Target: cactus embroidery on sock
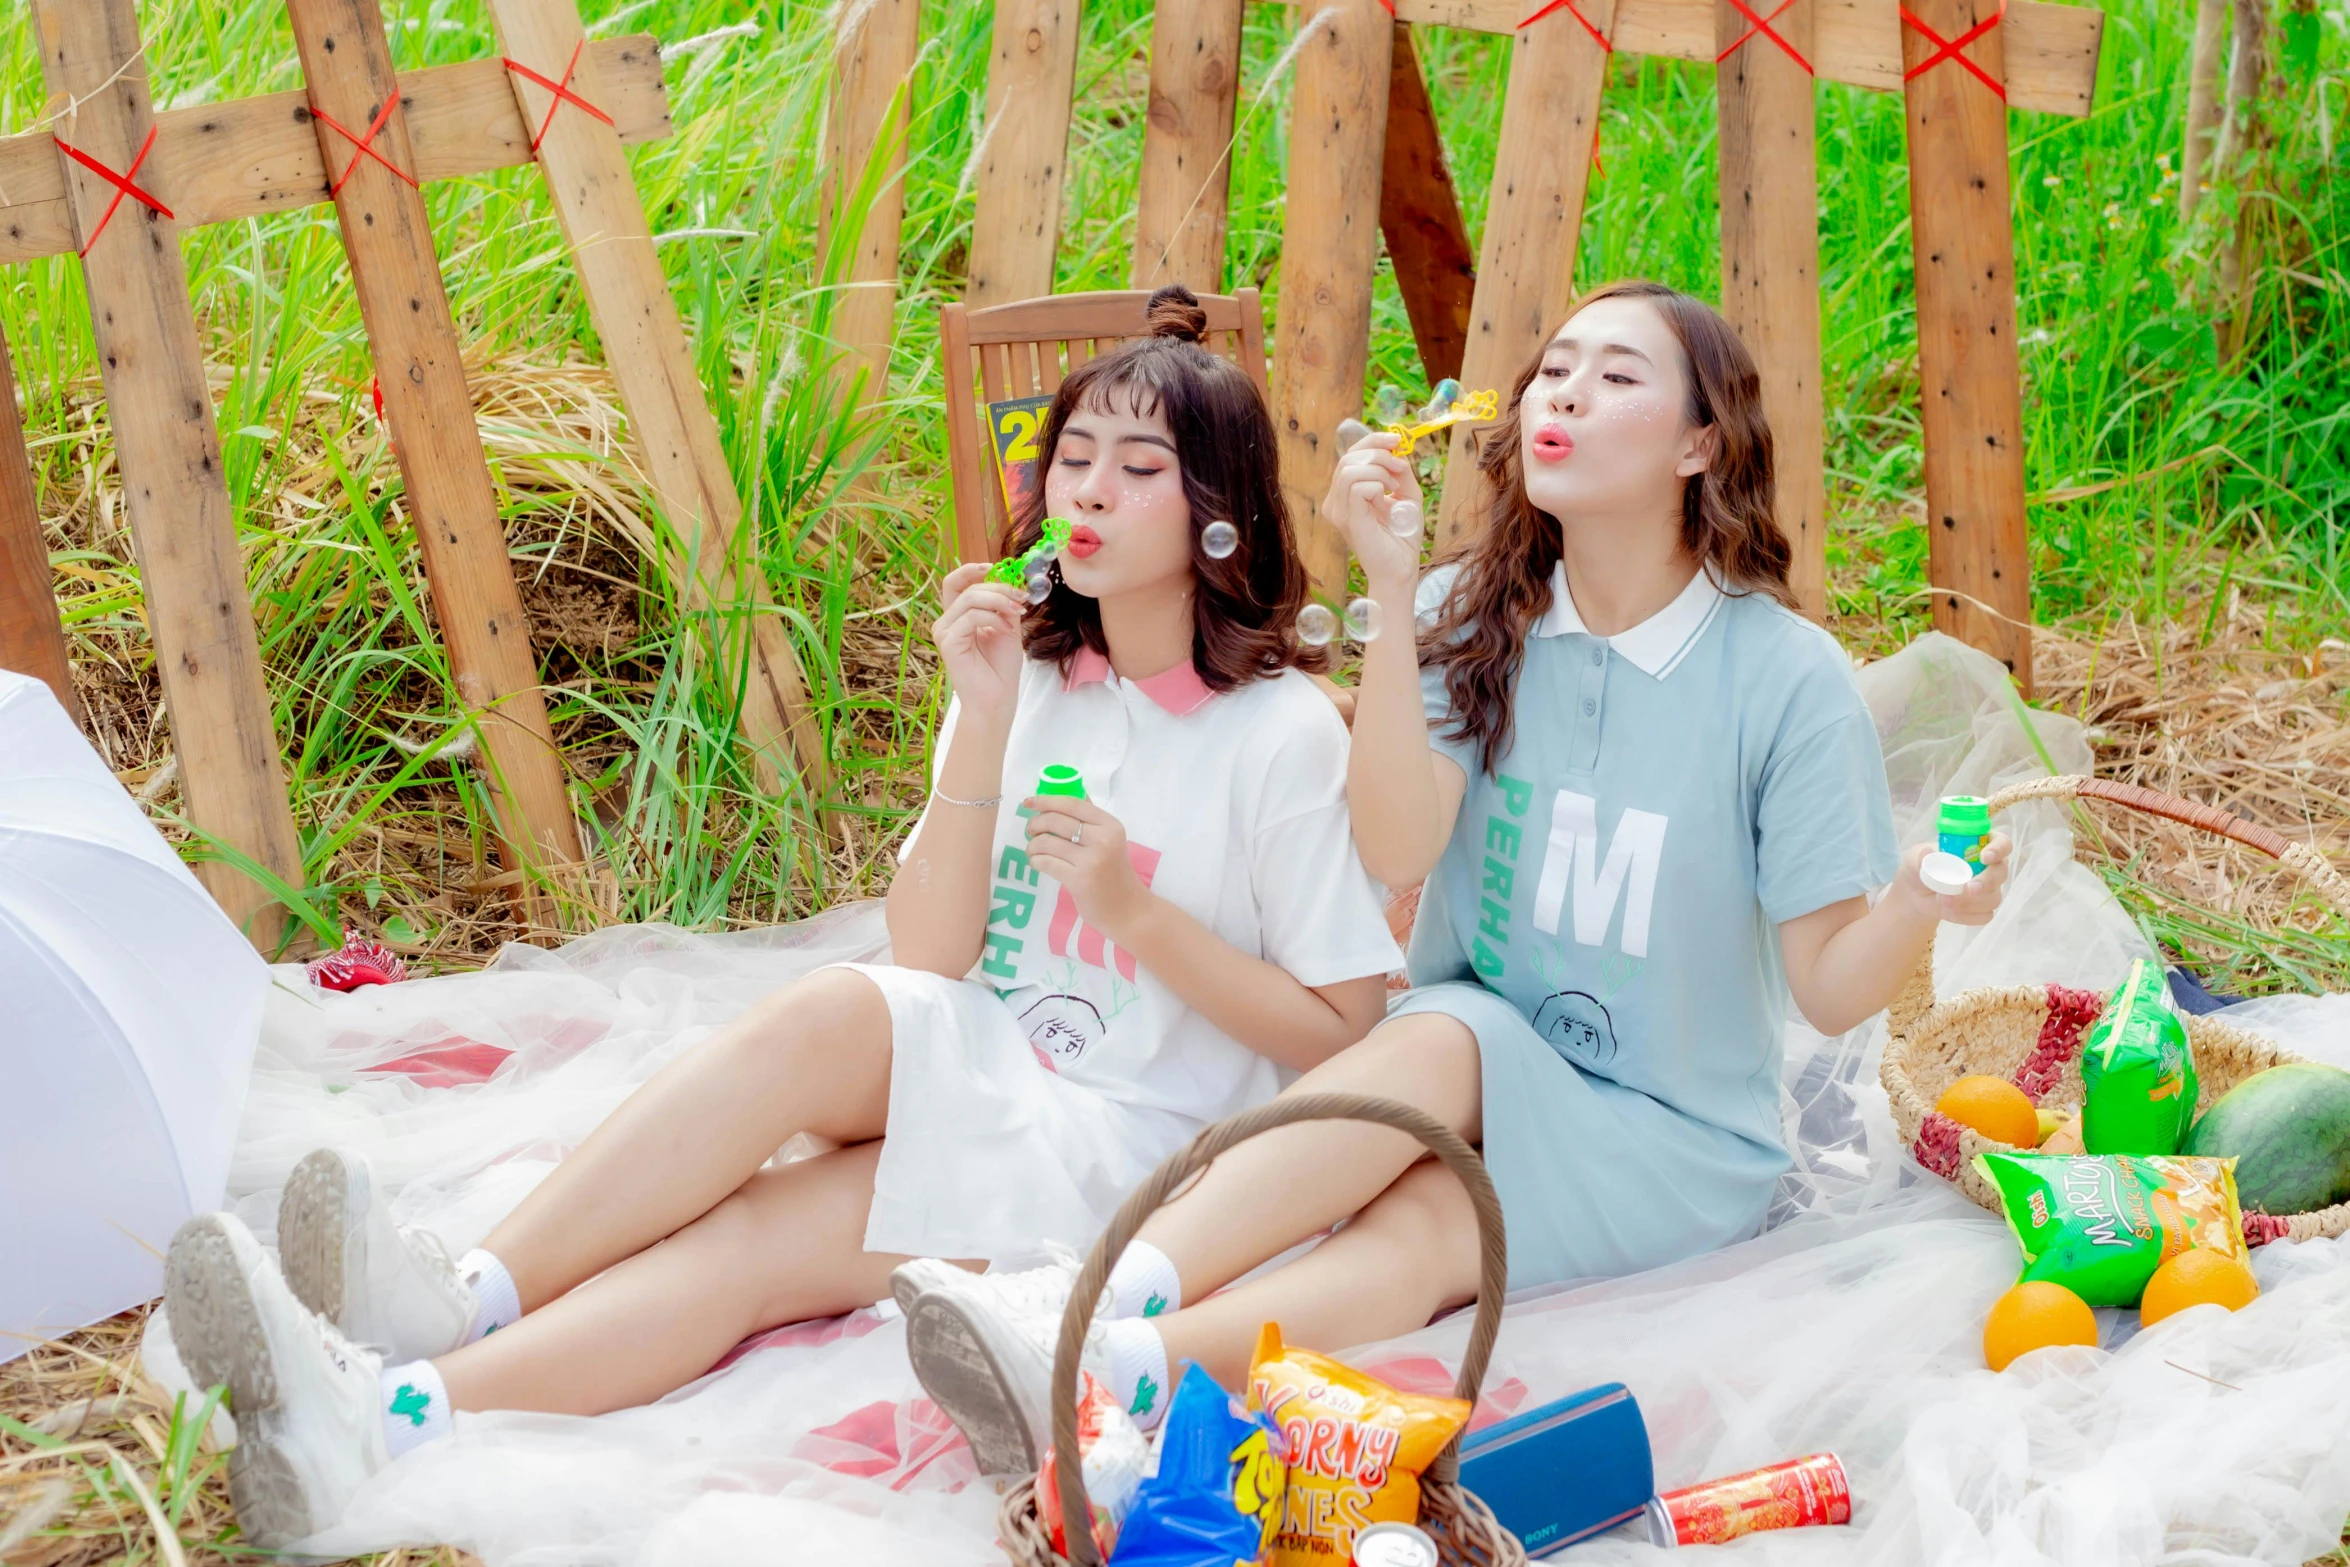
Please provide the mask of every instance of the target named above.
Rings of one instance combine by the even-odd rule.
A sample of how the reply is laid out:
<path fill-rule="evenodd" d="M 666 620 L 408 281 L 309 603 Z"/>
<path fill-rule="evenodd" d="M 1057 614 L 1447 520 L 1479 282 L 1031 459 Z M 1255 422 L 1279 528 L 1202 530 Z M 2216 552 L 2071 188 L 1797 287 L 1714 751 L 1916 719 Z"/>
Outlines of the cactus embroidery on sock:
<path fill-rule="evenodd" d="M 410 1383 L 403 1383 L 399 1387 L 390 1407 L 391 1414 L 408 1418 L 412 1426 L 421 1427 L 425 1424 L 431 1401 L 429 1396 Z"/>

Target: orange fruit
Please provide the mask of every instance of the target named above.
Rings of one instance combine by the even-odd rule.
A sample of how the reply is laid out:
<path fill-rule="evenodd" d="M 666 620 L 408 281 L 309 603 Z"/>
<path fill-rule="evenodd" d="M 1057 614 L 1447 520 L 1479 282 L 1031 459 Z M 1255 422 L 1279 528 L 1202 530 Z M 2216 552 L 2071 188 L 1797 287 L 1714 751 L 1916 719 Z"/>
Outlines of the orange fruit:
<path fill-rule="evenodd" d="M 2038 1114 L 2031 1100 L 2013 1082 L 1987 1075 L 1971 1075 L 1957 1080 L 1942 1094 L 1935 1107 L 1942 1114 L 1996 1142 L 2023 1149 L 2036 1148 L 2040 1140 Z"/>
<path fill-rule="evenodd" d="M 2098 1331 L 2094 1314 L 2082 1298 L 2064 1286 L 2043 1280 L 2017 1284 L 1994 1304 L 1984 1330 L 1984 1355 L 1991 1370 L 2002 1371 L 2017 1358 L 2035 1349 L 2059 1345 L 2097 1345 Z"/>
<path fill-rule="evenodd" d="M 2203 1247 L 2191 1246 L 2159 1266 L 2145 1288 L 2141 1303 L 2141 1324 L 2148 1327 L 2181 1310 L 2200 1304 L 2219 1304 L 2232 1311 L 2250 1303 L 2260 1292 L 2249 1267 L 2229 1255 Z"/>

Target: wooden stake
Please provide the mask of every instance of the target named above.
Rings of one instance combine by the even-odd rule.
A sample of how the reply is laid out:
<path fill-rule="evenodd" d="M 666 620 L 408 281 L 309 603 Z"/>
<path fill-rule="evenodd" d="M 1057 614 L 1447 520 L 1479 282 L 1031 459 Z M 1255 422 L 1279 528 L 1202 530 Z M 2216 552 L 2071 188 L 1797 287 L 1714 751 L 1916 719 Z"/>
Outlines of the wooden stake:
<path fill-rule="evenodd" d="M 654 492 L 675 541 L 670 566 L 696 613 L 711 617 L 712 640 L 722 647 L 721 668 L 740 669 L 747 650 L 751 664 L 741 720 L 764 788 L 779 792 L 795 761 L 811 792 L 821 797 L 826 781 L 825 754 L 795 652 L 757 557 L 755 536 L 744 526 L 743 509 L 617 131 L 601 119 L 604 85 L 587 54 L 574 0 L 491 0 L 491 14 L 507 59 L 520 67 L 509 76 L 523 121 L 539 139 L 537 158 Z M 524 71 L 566 87 L 580 102 L 559 98 Z"/>
<path fill-rule="evenodd" d="M 295 210 L 328 201 L 328 175 L 299 90 L 168 110 L 154 116 L 158 144 L 142 171 L 141 184 L 172 210 L 181 230 Z M 528 163 L 530 135 L 499 62 L 485 59 L 400 74 L 401 95 L 423 184 Z M 0 264 L 75 251 L 62 164 L 50 133 L 44 130 L 0 138 Z M 585 57 L 601 75 L 621 141 L 632 144 L 667 137 L 671 129 L 657 46 L 652 38 L 639 35 L 591 42 Z"/>
<path fill-rule="evenodd" d="M 1051 294 L 1079 34 L 1080 0 L 997 0 L 980 165 L 975 184 L 975 212 L 964 302 L 976 308 Z"/>
<path fill-rule="evenodd" d="M 1460 376 L 1473 305 L 1475 261 L 1408 23 L 1394 24 L 1380 222 L 1391 263 L 1406 309 L 1429 383 Z"/>
<path fill-rule="evenodd" d="M 1987 81 L 1934 41 L 1905 25 L 1906 102 L 1933 616 L 1936 626 L 2003 660 L 2028 695 L 2031 688 L 2030 599 L 2007 139 L 2007 106 L 1992 84 L 2002 81 L 2002 28 L 1993 24 L 1962 51 Z M 1997 15 L 1997 0 L 1911 0 L 1911 13 L 1941 38 L 1956 40 Z"/>
<path fill-rule="evenodd" d="M 1360 414 L 1375 266 L 1393 29 L 1380 0 L 1329 0 L 1303 24 L 1314 31 L 1295 57 L 1284 230 L 1296 239 L 1282 247 L 1273 403 L 1285 492 L 1310 573 L 1324 595 L 1342 592 L 1347 555 L 1343 538 L 1318 516 L 1320 501 L 1335 465 L 1335 428 L 1342 419 Z"/>
<path fill-rule="evenodd" d="M 1229 150 L 1235 123 L 1242 31 L 1243 0 L 1192 0 L 1187 4 L 1158 6 L 1153 13 L 1149 102 L 1139 186 L 1132 284 L 1142 290 L 1177 282 L 1203 294 L 1223 291 L 1230 176 Z"/>
<path fill-rule="evenodd" d="M 835 74 L 826 130 L 825 196 L 820 210 L 818 254 L 830 255 L 840 204 L 860 186 L 876 156 L 886 165 L 845 267 L 845 289 L 834 312 L 832 336 L 848 354 L 843 370 L 852 395 L 869 408 L 885 394 L 892 346 L 904 202 L 905 118 L 887 125 L 890 108 L 911 75 L 919 52 L 919 0 L 871 0 L 842 6 L 834 50 Z"/>
<path fill-rule="evenodd" d="M 1476 280 L 1471 326 L 1460 379 L 1467 390 L 1496 389 L 1506 397 L 1519 370 L 1561 323 L 1573 299 L 1574 265 L 1610 55 L 1573 15 L 1562 9 L 1516 35 Z M 1450 547 L 1481 528 L 1488 491 L 1475 463 L 1474 432 L 1483 426 L 1455 426 L 1437 535 L 1438 547 Z M 1605 36 L 1613 23 L 1616 0 L 1585 0 L 1581 13 Z"/>
<path fill-rule="evenodd" d="M 2224 62 L 2229 0 L 2197 0 L 2190 58 L 2186 128 L 2182 151 L 2179 215 L 2184 222 L 2199 204 L 2221 118 L 2220 85 Z"/>
<path fill-rule="evenodd" d="M 336 212 L 379 376 L 385 411 L 460 703 L 480 724 L 485 771 L 509 870 L 519 873 L 520 907 L 533 924 L 553 924 L 582 858 L 575 819 L 540 693 L 529 627 L 516 587 L 426 213 L 410 172 L 415 168 L 377 0 L 288 0 L 288 12 L 308 84 L 322 159 L 340 182 Z"/>
<path fill-rule="evenodd" d="M 1749 9 L 1771 19 L 1767 34 L 1729 0 L 1717 0 L 1717 46 L 1733 50 L 1717 64 L 1723 310 L 1758 363 L 1763 405 L 1773 436 L 1778 519 L 1794 550 L 1792 584 L 1804 611 L 1818 621 L 1826 614 L 1824 423 L 1821 388 L 1816 159 L 1813 77 L 1802 62 L 1814 54 L 1813 0 L 1798 0 L 1772 18 L 1775 0 L 1757 0 Z"/>
<path fill-rule="evenodd" d="M 221 459 L 220 445 L 174 222 L 85 165 L 60 154 L 120 469 L 125 508 L 138 559 L 188 817 L 199 829 L 295 888 L 303 873 Z M 56 140 L 141 189 L 155 163 L 155 151 L 131 174 L 153 131 L 147 67 L 132 0 L 33 0 L 43 73 L 50 92 L 68 106 L 53 127 Z M 285 912 L 264 886 L 220 861 L 198 864 L 198 878 L 260 949 L 277 949 Z"/>
<path fill-rule="evenodd" d="M 25 441 L 12 362 L 5 336 L 0 334 L 0 667 L 43 679 L 76 722 L 83 722 L 80 705 L 71 681 L 67 647 L 39 514 L 33 474 Z"/>

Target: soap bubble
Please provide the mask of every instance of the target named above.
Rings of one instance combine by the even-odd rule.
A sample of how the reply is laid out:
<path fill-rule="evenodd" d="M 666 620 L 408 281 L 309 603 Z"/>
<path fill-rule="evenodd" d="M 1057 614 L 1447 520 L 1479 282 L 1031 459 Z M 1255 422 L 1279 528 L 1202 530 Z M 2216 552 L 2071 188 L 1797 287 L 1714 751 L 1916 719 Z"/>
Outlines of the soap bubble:
<path fill-rule="evenodd" d="M 1419 503 L 1407 499 L 1396 501 L 1391 509 L 1388 526 L 1391 533 L 1399 539 L 1416 542 L 1423 536 L 1425 525 L 1424 510 Z"/>
<path fill-rule="evenodd" d="M 1345 607 L 1344 624 L 1347 635 L 1357 642 L 1366 643 L 1377 640 L 1382 628 L 1382 611 L 1377 601 L 1368 597 L 1356 597 Z"/>
<path fill-rule="evenodd" d="M 1349 451 L 1372 433 L 1369 426 L 1359 420 L 1350 417 L 1341 421 L 1336 430 L 1337 447 L 1340 452 Z"/>
<path fill-rule="evenodd" d="M 1317 603 L 1309 603 L 1299 612 L 1296 623 L 1298 639 L 1307 646 L 1322 647 L 1332 641 L 1339 629 L 1339 618 L 1327 606 Z"/>
<path fill-rule="evenodd" d="M 1433 390 L 1431 399 L 1424 412 L 1423 419 L 1431 421 L 1446 417 L 1460 397 L 1462 387 L 1456 379 L 1446 378 L 1439 381 Z"/>
<path fill-rule="evenodd" d="M 1052 589 L 1052 579 L 1049 571 L 1040 567 L 1029 572 L 1025 579 L 1026 597 L 1031 604 L 1039 604 L 1049 597 Z"/>
<path fill-rule="evenodd" d="M 1374 413 L 1381 423 L 1396 423 L 1401 421 L 1406 410 L 1406 398 L 1401 388 L 1391 383 L 1379 385 L 1374 395 Z"/>
<path fill-rule="evenodd" d="M 1235 554 L 1239 544 L 1238 531 L 1230 522 L 1219 520 L 1208 523 L 1202 530 L 1199 541 L 1202 552 L 1210 558 L 1220 560 Z"/>

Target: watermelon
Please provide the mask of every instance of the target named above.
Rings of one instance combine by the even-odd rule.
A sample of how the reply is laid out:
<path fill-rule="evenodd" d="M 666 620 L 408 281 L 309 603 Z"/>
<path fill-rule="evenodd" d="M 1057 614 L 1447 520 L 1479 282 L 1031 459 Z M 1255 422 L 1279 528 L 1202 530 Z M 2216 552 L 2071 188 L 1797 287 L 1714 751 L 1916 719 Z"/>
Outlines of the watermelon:
<path fill-rule="evenodd" d="M 2243 1208 L 2280 1216 L 2322 1209 L 2350 1199 L 2350 1071 L 2317 1063 L 2284 1064 L 2256 1074 L 2229 1091 L 2194 1123 L 2179 1151 L 2186 1155 L 2236 1158 L 2236 1181 Z"/>

